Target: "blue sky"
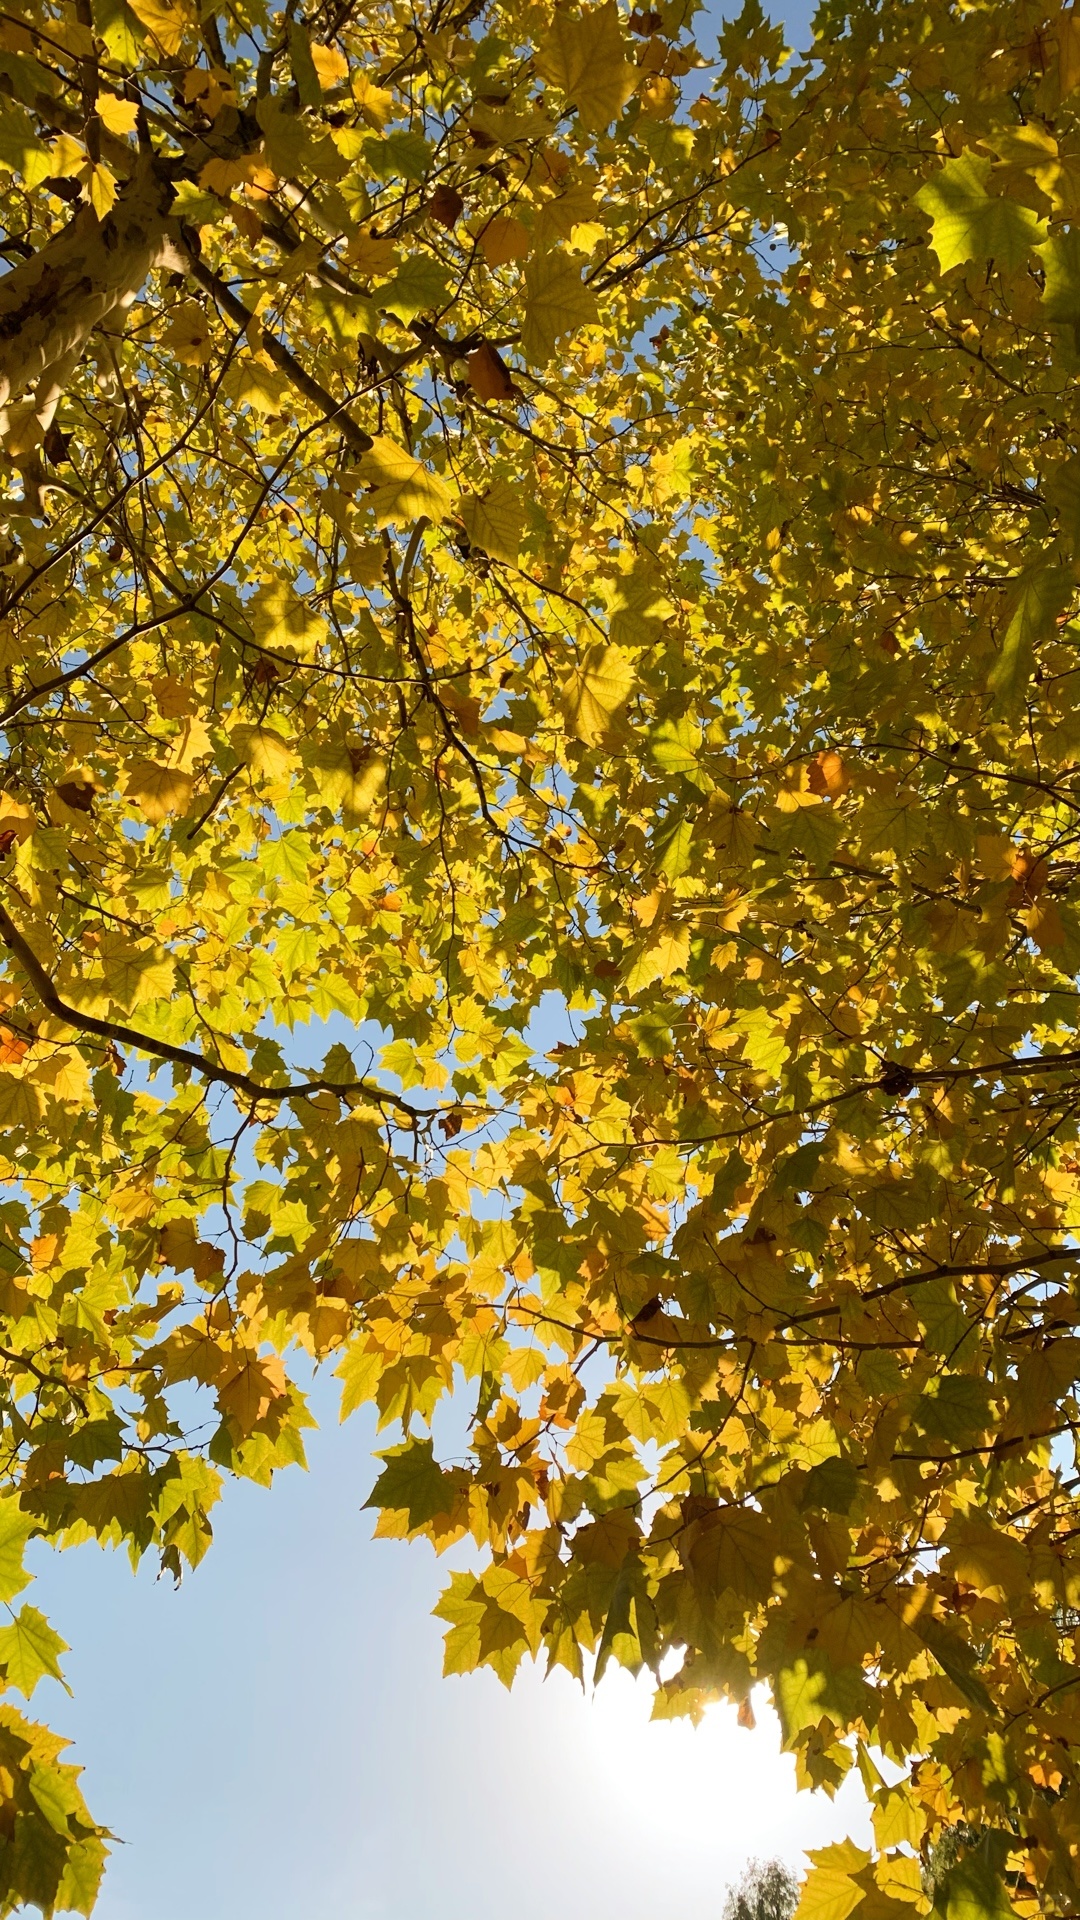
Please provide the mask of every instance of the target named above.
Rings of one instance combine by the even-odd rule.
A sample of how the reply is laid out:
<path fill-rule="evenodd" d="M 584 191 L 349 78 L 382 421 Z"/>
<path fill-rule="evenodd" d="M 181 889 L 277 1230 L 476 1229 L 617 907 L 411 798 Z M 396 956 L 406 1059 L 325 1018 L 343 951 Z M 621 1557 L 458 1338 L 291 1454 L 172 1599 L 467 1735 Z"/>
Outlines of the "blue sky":
<path fill-rule="evenodd" d="M 702 1726 L 650 1724 L 647 1689 L 615 1671 L 590 1695 L 564 1677 L 525 1673 L 509 1695 L 491 1674 L 441 1679 L 441 1625 L 430 1616 L 445 1570 L 425 1546 L 370 1540 L 372 1516 L 360 1509 L 372 1481 L 373 1426 L 359 1415 L 340 1428 L 325 1394 L 326 1421 L 310 1442 L 311 1472 L 282 1475 L 272 1492 L 235 1486 L 221 1503 L 213 1552 L 179 1590 L 92 1546 L 58 1557 L 41 1548 L 34 1597 L 73 1645 L 64 1663 L 75 1698 L 45 1682 L 34 1702 L 73 1740 L 92 1807 L 125 1840 L 111 1862 L 97 1920 L 504 1920 L 693 1920 L 718 1920 L 725 1886 L 753 1852 L 801 1863 L 801 1849 L 850 1833 L 865 1839 L 866 1810 L 851 1784 L 835 1803 L 798 1794 L 771 1717 L 762 1710 L 756 1732 L 737 1729 L 732 1708 L 714 1708 Z"/>
<path fill-rule="evenodd" d="M 718 1920 L 725 1887 L 752 1854 L 779 1855 L 800 1866 L 802 1848 L 866 1830 L 865 1806 L 851 1782 L 836 1802 L 795 1793 L 792 1762 L 780 1754 L 776 1725 L 763 1709 L 755 1733 L 737 1729 L 732 1709 L 715 1708 L 701 1727 L 650 1724 L 647 1687 L 612 1671 L 595 1697 L 564 1677 L 526 1673 L 509 1696 L 490 1673 L 445 1682 L 441 1677 L 441 1626 L 430 1615 L 446 1572 L 426 1547 L 374 1541 L 363 1503 L 373 1481 L 373 1422 L 360 1416 L 339 1428 L 329 1381 L 316 1391 L 323 1424 L 310 1438 L 310 1473 L 281 1476 L 272 1492 L 231 1486 L 217 1512 L 215 1549 L 180 1589 L 91 1546 L 60 1556 L 38 1548 L 33 1598 L 72 1646 L 65 1663 L 74 1698 L 45 1682 L 33 1706 L 73 1740 L 91 1807 L 119 1836 L 97 1920 L 504 1920 L 686 1920 Z M 793 40 L 806 44 L 808 7 L 786 9 Z"/>

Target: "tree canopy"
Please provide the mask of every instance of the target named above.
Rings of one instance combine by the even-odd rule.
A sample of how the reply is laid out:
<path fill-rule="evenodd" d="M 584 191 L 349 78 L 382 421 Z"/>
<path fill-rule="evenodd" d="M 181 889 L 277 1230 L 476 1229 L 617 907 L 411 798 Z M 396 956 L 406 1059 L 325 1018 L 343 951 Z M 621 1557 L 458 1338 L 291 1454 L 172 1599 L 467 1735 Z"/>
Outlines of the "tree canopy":
<path fill-rule="evenodd" d="M 541 1658 L 580 1677 L 651 1667 L 658 1716 L 770 1689 L 802 1783 L 831 1791 L 857 1765 L 873 1805 L 874 1850 L 843 1843 L 813 1857 L 801 1920 L 987 1920 L 1075 1911 L 1079 1897 L 1080 1480 L 1077 1476 L 1080 874 L 1080 15 L 1027 0 L 824 0 L 806 58 L 747 0 L 738 19 L 695 38 L 695 0 L 638 10 L 482 0 L 288 0 L 9 0 L 0 17 L 0 478 L 0 938 L 0 1601 L 0 1906 L 91 1909 L 107 1844 L 56 1738 L 13 1701 L 60 1668 L 63 1643 L 23 1592 L 28 1541 L 121 1545 L 178 1573 L 204 1555 L 224 1475 L 264 1480 L 302 1458 L 308 1357 L 340 1376 L 343 1414 L 374 1401 L 387 1439 L 372 1497 L 381 1534 L 475 1544 L 442 1600 L 450 1673 Z"/>

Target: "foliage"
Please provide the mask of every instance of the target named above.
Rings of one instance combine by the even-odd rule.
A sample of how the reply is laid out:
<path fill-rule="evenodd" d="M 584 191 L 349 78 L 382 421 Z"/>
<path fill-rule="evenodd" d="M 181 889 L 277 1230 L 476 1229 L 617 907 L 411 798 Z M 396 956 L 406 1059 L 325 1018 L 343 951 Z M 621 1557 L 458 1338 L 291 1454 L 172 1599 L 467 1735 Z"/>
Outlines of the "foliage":
<path fill-rule="evenodd" d="M 304 1456 L 296 1352 L 336 1367 L 346 1412 L 372 1401 L 389 1436 L 373 1498 L 381 1534 L 477 1543 L 481 1571 L 454 1575 L 442 1604 L 451 1673 L 539 1656 L 576 1674 L 651 1667 L 659 1716 L 770 1687 L 801 1782 L 832 1791 L 856 1763 L 873 1804 L 874 1852 L 843 1843 L 815 1855 L 802 1920 L 1075 1911 L 1080 1812 L 1074 1738 L 1080 1611 L 1077 1101 L 1080 454 L 1075 399 L 1080 339 L 1080 18 L 1032 0 L 825 0 L 808 61 L 748 1 L 713 53 L 686 0 L 649 9 L 347 0 L 269 16 L 260 0 L 14 0 L 0 20 L 0 207 L 12 269 L 0 286 L 3 437 L 0 1172 L 2 1670 L 11 1689 L 59 1672 L 57 1636 L 20 1595 L 27 1538 L 152 1550 L 175 1575 L 204 1555 L 223 1473 L 262 1479 Z M 0 1905 L 90 1906 L 104 1849 L 53 1738 L 5 1705 L 0 1763 Z M 961 1821 L 980 1837 L 930 1896 L 918 1860 Z M 470 1410 L 458 1457 L 434 1446 L 431 1420 L 451 1392 Z M 573 1034 L 538 1058 L 553 1005 Z"/>
<path fill-rule="evenodd" d="M 749 1862 L 737 1884 L 729 1888 L 723 1909 L 722 1920 L 791 1920 L 798 1904 L 799 1888 L 797 1879 L 781 1861 L 774 1859 L 763 1862 L 756 1859 Z"/>

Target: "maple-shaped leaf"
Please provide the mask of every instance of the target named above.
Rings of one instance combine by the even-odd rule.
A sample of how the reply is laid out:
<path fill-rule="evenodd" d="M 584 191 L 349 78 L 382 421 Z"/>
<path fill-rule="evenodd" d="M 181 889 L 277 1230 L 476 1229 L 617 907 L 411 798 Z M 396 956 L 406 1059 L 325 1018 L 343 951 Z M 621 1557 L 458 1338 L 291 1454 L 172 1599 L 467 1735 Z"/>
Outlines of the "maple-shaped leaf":
<path fill-rule="evenodd" d="M 1022 693 L 1034 669 L 1036 647 L 1055 633 L 1055 617 L 1068 598 L 1072 584 L 1069 570 L 1059 566 L 1036 563 L 1024 571 L 1008 589 L 1000 628 L 1001 636 L 996 657 L 986 682 L 1003 706 L 1011 705 Z"/>
<path fill-rule="evenodd" d="M 534 365 L 546 365 L 555 354 L 557 343 L 566 335 L 595 320 L 597 312 L 595 296 L 583 282 L 579 260 L 564 250 L 554 250 L 528 262 L 525 272 L 526 293 L 522 329 L 522 343 L 527 360 Z"/>
<path fill-rule="evenodd" d="M 644 944 L 627 972 L 625 986 L 628 994 L 636 994 L 654 982 L 667 979 L 686 968 L 690 952 L 690 928 L 687 924 L 665 923 L 654 931 Z"/>
<path fill-rule="evenodd" d="M 373 488 L 367 499 L 375 513 L 377 526 L 407 525 L 422 517 L 437 521 L 443 518 L 451 507 L 451 494 L 443 480 L 423 462 L 386 437 L 376 437 L 369 451 L 363 455 L 358 468 L 359 478 Z"/>
<path fill-rule="evenodd" d="M 528 254 L 532 243 L 532 237 L 522 221 L 512 215 L 499 215 L 488 222 L 479 234 L 479 248 L 489 266 L 497 267 L 505 265 Z"/>
<path fill-rule="evenodd" d="M 853 1878 L 870 1864 L 872 1855 L 848 1841 L 808 1852 L 811 1869 L 803 1886 L 795 1920 L 846 1920 L 864 1898 L 867 1890 Z"/>
<path fill-rule="evenodd" d="M 633 667 L 625 654 L 618 647 L 596 643 L 586 653 L 581 665 L 575 669 L 563 686 L 563 699 L 572 733 L 588 746 L 599 742 L 612 724 L 613 718 L 628 699 L 634 683 Z"/>
<path fill-rule="evenodd" d="M 40 1611 L 26 1603 L 9 1624 L 0 1629 L 0 1664 L 6 1672 L 7 1680 L 28 1698 L 40 1679 L 47 1676 L 57 1680 L 66 1687 L 59 1664 L 59 1655 L 67 1650 L 66 1643 L 56 1634 Z"/>
<path fill-rule="evenodd" d="M 615 1 L 607 0 L 605 4 L 577 14 L 556 13 L 551 29 L 536 51 L 535 66 L 542 77 L 560 89 L 577 109 L 583 125 L 599 133 L 617 117 L 634 89 L 638 71 L 626 58 L 627 50 Z"/>
<path fill-rule="evenodd" d="M 1047 237 L 1045 225 L 1034 211 L 1015 200 L 991 193 L 986 189 L 993 162 L 966 150 L 959 157 L 948 160 L 914 195 L 915 203 L 933 220 L 933 246 L 943 272 L 970 260 L 993 258 L 1011 270 L 1021 266 L 1029 251 Z"/>
<path fill-rule="evenodd" d="M 437 1515 L 447 1511 L 453 1495 L 452 1485 L 435 1459 L 431 1440 L 414 1439 L 379 1453 L 385 1464 L 365 1506 L 406 1512 L 410 1529 L 420 1527 Z"/>
<path fill-rule="evenodd" d="M 0 1601 L 10 1603 L 29 1582 L 32 1576 L 24 1570 L 23 1561 L 26 1546 L 35 1524 L 32 1516 L 23 1512 L 16 1498 L 9 1496 L 0 1500 Z"/>
<path fill-rule="evenodd" d="M 125 790 L 128 796 L 136 802 L 146 819 L 155 824 L 162 822 L 170 815 L 186 812 L 191 799 L 193 783 L 191 775 L 177 768 L 153 762 L 140 756 L 130 763 L 126 771 Z"/>
<path fill-rule="evenodd" d="M 141 24 L 153 37 L 164 54 L 171 57 L 179 54 L 187 35 L 197 28 L 197 15 L 185 0 L 131 0 L 131 10 Z"/>
<path fill-rule="evenodd" d="M 309 659 L 327 637 L 326 622 L 285 581 L 276 581 L 260 588 L 245 607 L 259 646 L 295 659 Z"/>
<path fill-rule="evenodd" d="M 471 545 L 495 558 L 513 564 L 517 563 L 524 526 L 525 515 L 524 504 L 519 491 L 503 481 L 496 481 L 480 496 L 468 496 L 459 504 L 459 513 Z"/>

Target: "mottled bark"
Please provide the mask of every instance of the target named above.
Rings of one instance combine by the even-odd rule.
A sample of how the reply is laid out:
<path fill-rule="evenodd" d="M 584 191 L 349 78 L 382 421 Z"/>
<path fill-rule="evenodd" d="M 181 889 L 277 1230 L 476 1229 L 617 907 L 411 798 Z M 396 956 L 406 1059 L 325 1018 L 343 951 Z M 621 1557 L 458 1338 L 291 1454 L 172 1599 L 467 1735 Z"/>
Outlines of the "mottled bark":
<path fill-rule="evenodd" d="M 129 308 L 154 266 L 187 264 L 170 232 L 169 211 L 173 190 L 148 157 L 141 162 L 106 218 L 100 221 L 90 206 L 81 206 L 70 223 L 39 252 L 0 279 L 0 431 L 10 454 L 29 453 L 49 426 L 66 385 L 84 353 L 92 330 Z"/>

